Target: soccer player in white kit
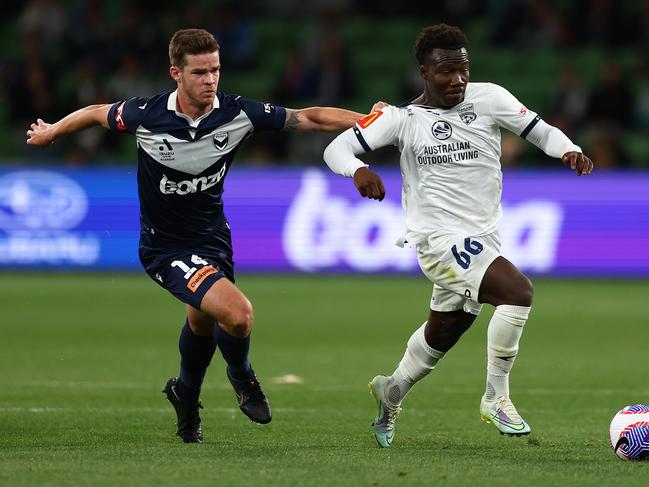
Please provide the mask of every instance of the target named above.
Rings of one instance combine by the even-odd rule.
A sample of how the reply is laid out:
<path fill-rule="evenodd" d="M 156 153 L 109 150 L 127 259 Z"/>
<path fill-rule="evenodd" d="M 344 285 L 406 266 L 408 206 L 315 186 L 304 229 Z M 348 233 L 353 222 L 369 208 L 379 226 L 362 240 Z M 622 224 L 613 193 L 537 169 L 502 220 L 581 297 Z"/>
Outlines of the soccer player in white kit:
<path fill-rule="evenodd" d="M 489 83 L 469 83 L 469 61 L 466 35 L 457 27 L 440 24 L 423 29 L 415 42 L 415 51 L 424 85 L 424 93 L 404 108 L 388 106 L 363 118 L 352 128 L 338 136 L 325 150 L 324 159 L 334 172 L 351 177 L 363 197 L 382 200 L 385 194 L 383 183 L 356 155 L 390 145 L 396 145 L 401 153 L 402 194 L 406 231 L 398 243 L 415 246 L 420 269 L 434 283 L 428 320 L 412 334 L 401 362 L 391 376 L 377 375 L 369 385 L 379 407 L 373 426 L 374 435 L 380 447 L 390 447 L 402 401 L 414 384 L 428 374 L 471 325 L 485 302 L 496 307 L 487 334 L 487 371 L 486 390 L 480 404 L 481 419 L 493 424 L 504 435 L 527 435 L 532 430 L 517 412 L 509 396 L 509 375 L 518 351 L 521 334 L 531 308 L 533 291 L 531 281 L 501 255 L 497 224 L 501 214 L 502 175 L 500 161 L 500 127 L 505 128 L 533 143 L 547 154 L 560 159 L 579 175 L 592 173 L 593 162 L 559 130 L 547 124 L 502 87 Z"/>

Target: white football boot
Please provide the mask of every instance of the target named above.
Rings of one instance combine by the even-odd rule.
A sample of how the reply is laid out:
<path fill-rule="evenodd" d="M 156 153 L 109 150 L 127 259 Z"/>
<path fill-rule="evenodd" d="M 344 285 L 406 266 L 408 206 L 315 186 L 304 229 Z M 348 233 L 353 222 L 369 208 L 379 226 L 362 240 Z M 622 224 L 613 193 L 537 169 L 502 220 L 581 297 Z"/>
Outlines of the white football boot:
<path fill-rule="evenodd" d="M 372 425 L 375 438 L 380 447 L 385 448 L 390 448 L 395 432 L 395 422 L 401 410 L 401 406 L 393 406 L 387 402 L 386 397 L 387 392 L 385 388 L 388 377 L 380 375 L 373 378 L 368 385 L 370 392 L 376 400 L 378 409 L 375 419 Z"/>
<path fill-rule="evenodd" d="M 480 411 L 481 419 L 486 422 L 491 423 L 498 429 L 500 433 L 512 436 L 517 436 L 526 435 L 531 432 L 531 428 L 521 417 L 508 396 L 500 396 L 492 400 L 488 400 L 483 395 L 480 406 Z"/>

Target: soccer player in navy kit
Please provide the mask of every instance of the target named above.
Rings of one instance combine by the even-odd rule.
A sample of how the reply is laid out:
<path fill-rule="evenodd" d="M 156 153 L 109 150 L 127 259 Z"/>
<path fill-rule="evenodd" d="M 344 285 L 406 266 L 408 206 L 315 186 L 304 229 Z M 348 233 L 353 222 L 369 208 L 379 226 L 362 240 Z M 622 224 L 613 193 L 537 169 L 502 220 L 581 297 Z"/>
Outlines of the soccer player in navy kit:
<path fill-rule="evenodd" d="M 338 131 L 351 127 L 362 115 L 342 109 L 316 107 L 294 110 L 228 95 L 217 90 L 220 73 L 219 44 L 209 32 L 201 29 L 182 29 L 174 34 L 169 44 L 170 74 L 177 84 L 177 90 L 146 98 L 133 98 L 113 104 L 89 106 L 74 112 L 52 125 L 38 119 L 27 132 L 27 144 L 46 147 L 60 136 L 95 125 L 136 135 L 138 152 L 138 186 L 141 226 L 139 256 L 143 266 L 151 278 L 186 304 L 187 318 L 180 334 L 179 347 L 181 357 L 179 377 L 170 378 L 163 390 L 177 413 L 177 433 L 186 443 L 201 443 L 203 438 L 199 411 L 199 397 L 204 375 L 218 346 L 227 364 L 227 376 L 235 391 L 240 408 L 252 420 L 261 424 L 271 422 L 271 409 L 248 359 L 253 310 L 250 301 L 234 284 L 234 268 L 229 224 L 224 215 L 222 197 L 224 179 L 240 144 L 256 131 L 303 130 Z"/>

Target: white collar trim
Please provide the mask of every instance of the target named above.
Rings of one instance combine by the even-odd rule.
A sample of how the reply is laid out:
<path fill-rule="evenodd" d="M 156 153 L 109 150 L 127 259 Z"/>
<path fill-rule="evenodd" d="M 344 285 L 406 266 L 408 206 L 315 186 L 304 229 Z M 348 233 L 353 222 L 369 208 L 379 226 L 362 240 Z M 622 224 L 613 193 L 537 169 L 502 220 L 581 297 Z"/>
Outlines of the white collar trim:
<path fill-rule="evenodd" d="M 192 127 L 197 127 L 200 122 L 211 113 L 213 109 L 216 109 L 220 107 L 218 96 L 215 96 L 212 110 L 201 116 L 198 119 L 194 120 L 192 118 L 185 114 L 177 111 L 177 98 L 178 94 L 176 89 L 169 95 L 167 105 L 167 110 L 176 112 L 175 114 L 185 119 L 189 122 Z"/>

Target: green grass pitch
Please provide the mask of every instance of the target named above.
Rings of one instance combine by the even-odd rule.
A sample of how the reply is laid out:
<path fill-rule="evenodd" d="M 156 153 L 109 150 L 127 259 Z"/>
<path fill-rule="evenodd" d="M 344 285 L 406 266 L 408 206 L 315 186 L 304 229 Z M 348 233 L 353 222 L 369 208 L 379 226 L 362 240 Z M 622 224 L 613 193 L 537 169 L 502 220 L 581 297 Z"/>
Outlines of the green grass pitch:
<path fill-rule="evenodd" d="M 218 352 L 208 373 L 202 398 L 205 444 L 185 446 L 174 434 L 174 414 L 160 391 L 167 378 L 178 373 L 177 336 L 183 321 L 183 306 L 142 274 L 41 274 L 6 272 L 0 275 L 0 486 L 66 485 L 357 486 L 456 485 L 496 486 L 647 485 L 649 462 L 634 463 L 619 461 L 608 446 L 608 425 L 615 411 L 630 403 L 649 403 L 649 385 L 646 372 L 649 343 L 649 281 L 535 280 L 535 302 L 511 379 L 513 400 L 534 431 L 528 438 L 501 437 L 493 427 L 479 421 L 478 404 L 484 388 L 486 325 L 493 309 L 488 306 L 470 331 L 436 368 L 406 399 L 392 450 L 379 450 L 369 430 L 375 409 L 366 384 L 377 373 L 390 373 L 401 357 L 408 337 L 426 318 L 431 287 L 424 278 L 390 277 L 334 277 L 240 276 L 239 285 L 254 302 L 256 319 L 251 358 L 273 407 L 274 421 L 265 427 L 251 423 L 238 410 Z M 303 378 L 303 384 L 274 384 L 271 379 L 290 373 Z"/>

